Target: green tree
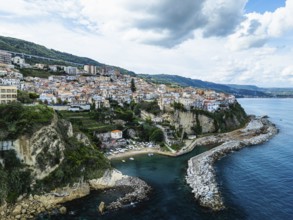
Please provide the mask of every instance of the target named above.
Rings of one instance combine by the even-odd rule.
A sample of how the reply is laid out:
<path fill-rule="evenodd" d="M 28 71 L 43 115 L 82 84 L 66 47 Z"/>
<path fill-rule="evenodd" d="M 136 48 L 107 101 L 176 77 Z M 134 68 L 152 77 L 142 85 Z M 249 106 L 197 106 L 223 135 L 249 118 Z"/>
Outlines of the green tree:
<path fill-rule="evenodd" d="M 61 105 L 62 103 L 61 97 L 60 99 L 58 96 L 57 100 L 57 104 Z"/>
<path fill-rule="evenodd" d="M 22 103 L 32 103 L 33 101 L 30 97 L 29 93 L 24 91 L 18 90 L 17 93 L 17 100 L 21 102 Z"/>
<path fill-rule="evenodd" d="M 33 100 L 35 100 L 39 98 L 39 94 L 35 93 L 29 93 L 29 98 Z"/>
<path fill-rule="evenodd" d="M 134 92 L 136 91 L 136 88 L 134 79 L 132 77 L 131 84 L 131 91 Z"/>
<path fill-rule="evenodd" d="M 150 137 L 150 140 L 154 142 L 159 143 L 164 141 L 164 134 L 162 130 L 159 129 L 155 129 L 157 130 L 154 130 Z"/>

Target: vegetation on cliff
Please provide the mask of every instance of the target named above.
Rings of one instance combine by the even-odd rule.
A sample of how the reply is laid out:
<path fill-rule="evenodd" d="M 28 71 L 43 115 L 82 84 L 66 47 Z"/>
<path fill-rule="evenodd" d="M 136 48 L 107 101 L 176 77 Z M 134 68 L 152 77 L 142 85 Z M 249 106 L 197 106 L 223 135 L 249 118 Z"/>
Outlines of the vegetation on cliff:
<path fill-rule="evenodd" d="M 65 156 L 64 159 L 56 170 L 42 180 L 37 181 L 37 186 L 35 187 L 37 191 L 42 190 L 47 191 L 55 188 L 64 186 L 85 180 L 87 180 L 99 178 L 103 175 L 105 170 L 111 167 L 109 162 L 104 156 L 97 148 L 90 146 L 86 146 L 78 142 L 76 138 L 73 137 L 66 140 L 67 144 L 64 152 Z"/>
<path fill-rule="evenodd" d="M 199 121 L 199 115 L 204 115 L 208 117 L 209 118 L 213 119 L 215 127 L 215 132 L 226 132 L 231 131 L 244 126 L 248 119 L 248 118 L 245 111 L 244 110 L 238 102 L 235 103 L 230 105 L 229 109 L 212 112 L 196 109 L 190 110 L 195 114 L 196 122 L 192 128 L 196 134 L 201 134 L 202 132 L 202 126 Z"/>
<path fill-rule="evenodd" d="M 9 203 L 15 202 L 17 198 L 21 195 L 25 193 L 29 193 L 31 191 L 30 186 L 32 179 L 31 172 L 28 167 L 21 163 L 19 159 L 16 156 L 15 151 L 11 150 L 9 151 L 1 152 L 1 157 L 3 160 L 3 165 L 0 164 L 0 204 L 2 204 L 5 200 Z"/>
<path fill-rule="evenodd" d="M 110 169 L 110 163 L 98 149 L 94 144 L 84 144 L 74 136 L 68 134 L 68 129 L 69 123 L 64 120 L 60 120 L 51 108 L 43 105 L 29 106 L 24 106 L 18 103 L 13 103 L 6 105 L 0 105 L 0 132 L 1 136 L 0 143 L 1 146 L 0 151 L 0 204 L 4 201 L 11 202 L 15 202 L 18 197 L 24 193 L 48 191 L 58 187 L 78 182 L 83 179 L 86 180 L 101 177 L 106 169 Z M 21 136 L 26 136 L 29 143 L 28 147 L 35 149 L 29 149 L 36 158 L 35 164 L 29 164 L 32 166 L 27 166 L 24 162 L 19 160 L 14 149 L 6 150 L 3 147 L 3 141 L 14 141 Z M 36 170 L 45 171 L 45 169 L 57 166 L 48 176 L 36 181 Z M 41 136 L 43 136 L 38 138 L 45 141 L 34 140 L 36 141 L 29 140 L 36 133 Z M 54 142 L 62 144 L 62 147 L 58 145 L 56 149 L 51 148 L 51 138 Z M 57 154 L 54 150 L 58 149 Z M 36 154 L 36 148 L 39 153 Z M 48 135 L 48 138 L 43 138 Z"/>
<path fill-rule="evenodd" d="M 37 130 L 43 126 L 49 124 L 53 117 L 54 113 L 52 109 L 44 105 L 30 106 L 24 106 L 19 103 L 12 103 L 8 105 L 0 105 L 0 140 L 13 140 L 17 138 L 20 134 L 25 135 L 31 135 Z"/>

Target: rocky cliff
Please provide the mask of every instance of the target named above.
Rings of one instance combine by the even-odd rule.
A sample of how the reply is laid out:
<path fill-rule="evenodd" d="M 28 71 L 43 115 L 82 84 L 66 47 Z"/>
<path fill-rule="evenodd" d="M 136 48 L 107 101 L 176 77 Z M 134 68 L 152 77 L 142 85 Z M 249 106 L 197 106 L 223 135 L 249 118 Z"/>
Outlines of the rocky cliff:
<path fill-rule="evenodd" d="M 172 119 L 171 124 L 175 126 L 176 129 L 183 129 L 188 134 L 204 134 L 209 133 L 224 132 L 234 130 L 244 125 L 247 120 L 247 116 L 245 112 L 241 106 L 237 103 L 230 105 L 229 109 L 218 111 L 213 113 L 201 110 L 196 109 L 189 111 L 184 111 L 176 110 Z"/>
<path fill-rule="evenodd" d="M 20 195 L 27 193 L 38 193 L 51 190 L 60 187 L 73 184 L 82 180 L 86 180 L 98 178 L 102 176 L 105 170 L 110 168 L 110 163 L 98 149 L 94 146 L 86 134 L 80 132 L 74 132 L 71 123 L 58 116 L 52 109 L 42 105 L 30 106 L 24 106 L 14 102 L 12 105 L 0 106 L 0 140 L 5 140 L 0 142 L 1 146 L 0 183 L 0 205 L 6 201 L 9 203 L 14 203 Z M 2 147 L 4 142 L 6 147 Z"/>
<path fill-rule="evenodd" d="M 64 158 L 64 151 L 66 147 L 65 139 L 67 139 L 73 136 L 73 131 L 71 123 L 64 120 L 58 119 L 57 115 L 54 115 L 53 119 L 50 125 L 43 127 L 36 132 L 32 134 L 32 136 L 25 135 L 21 135 L 14 143 L 15 150 L 18 156 L 22 162 L 30 166 L 36 179 L 42 179 L 57 168 Z"/>

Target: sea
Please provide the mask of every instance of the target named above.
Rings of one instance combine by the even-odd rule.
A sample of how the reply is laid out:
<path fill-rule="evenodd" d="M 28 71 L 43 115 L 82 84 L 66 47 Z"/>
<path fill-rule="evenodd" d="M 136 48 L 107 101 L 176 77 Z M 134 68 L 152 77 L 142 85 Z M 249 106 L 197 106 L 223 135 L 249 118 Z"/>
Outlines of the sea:
<path fill-rule="evenodd" d="M 97 208 L 101 201 L 109 202 L 119 196 L 121 192 L 117 191 L 105 192 L 94 192 L 84 198 L 65 204 L 67 211 L 67 215 L 56 215 L 39 217 L 39 219 L 82 220 L 91 220 L 95 219 L 108 220 L 113 219 L 124 220 L 138 219 L 153 220 L 157 219 L 168 220 L 201 219 L 214 220 L 232 220 L 241 219 L 265 220 L 269 219 L 276 220 L 293 220 L 293 99 L 254 99 L 239 99 L 238 101 L 248 113 L 260 116 L 267 115 L 273 123 L 277 125 L 279 132 L 274 138 L 267 142 L 256 146 L 251 146 L 230 154 L 219 161 L 215 165 L 217 179 L 227 209 L 217 212 L 213 212 L 200 206 L 194 198 L 190 187 L 186 184 L 185 179 L 188 159 L 209 149 L 208 147 L 198 147 L 188 154 L 175 158 L 157 155 L 151 156 L 145 155 L 135 156 L 133 161 L 125 158 L 126 162 L 119 160 L 112 161 L 112 165 L 125 174 L 138 177 L 146 181 L 153 189 L 148 201 L 129 205 L 120 210 L 99 215 Z"/>

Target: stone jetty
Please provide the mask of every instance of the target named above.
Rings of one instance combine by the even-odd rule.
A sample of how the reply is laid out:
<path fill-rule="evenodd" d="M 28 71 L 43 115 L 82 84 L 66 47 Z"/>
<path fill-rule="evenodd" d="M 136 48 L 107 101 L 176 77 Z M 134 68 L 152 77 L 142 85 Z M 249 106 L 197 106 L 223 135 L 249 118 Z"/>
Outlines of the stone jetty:
<path fill-rule="evenodd" d="M 211 209 L 217 211 L 224 209 L 225 207 L 216 179 L 215 171 L 213 165 L 216 161 L 233 151 L 239 150 L 244 147 L 247 146 L 259 144 L 267 141 L 272 137 L 277 134 L 278 131 L 275 125 L 270 122 L 266 117 L 252 117 L 250 121 L 246 127 L 229 133 L 206 137 L 201 139 L 198 139 L 196 144 L 198 145 L 219 144 L 219 146 L 192 158 L 188 162 L 188 166 L 186 180 L 200 205 Z"/>

